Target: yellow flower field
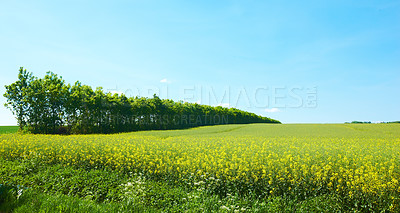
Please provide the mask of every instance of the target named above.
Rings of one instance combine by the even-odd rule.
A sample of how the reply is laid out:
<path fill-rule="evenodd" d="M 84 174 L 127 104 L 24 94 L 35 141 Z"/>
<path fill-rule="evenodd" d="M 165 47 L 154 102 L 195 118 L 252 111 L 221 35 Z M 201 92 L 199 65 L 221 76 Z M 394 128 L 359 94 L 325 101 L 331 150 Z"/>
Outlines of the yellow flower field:
<path fill-rule="evenodd" d="M 210 188 L 214 184 L 223 183 L 223 187 L 232 187 L 252 191 L 261 195 L 281 195 L 304 196 L 321 193 L 335 193 L 350 198 L 364 196 L 384 196 L 389 197 L 400 194 L 400 125 L 393 124 L 359 125 L 277 125 L 256 124 L 252 125 L 231 125 L 212 127 L 204 127 L 187 130 L 141 132 L 109 135 L 75 135 L 71 136 L 25 135 L 14 134 L 0 135 L 0 158 L 11 160 L 37 158 L 49 164 L 57 163 L 86 168 L 96 168 L 109 167 L 121 172 L 143 172 L 149 176 L 173 180 L 179 184 L 197 185 L 203 184 Z"/>

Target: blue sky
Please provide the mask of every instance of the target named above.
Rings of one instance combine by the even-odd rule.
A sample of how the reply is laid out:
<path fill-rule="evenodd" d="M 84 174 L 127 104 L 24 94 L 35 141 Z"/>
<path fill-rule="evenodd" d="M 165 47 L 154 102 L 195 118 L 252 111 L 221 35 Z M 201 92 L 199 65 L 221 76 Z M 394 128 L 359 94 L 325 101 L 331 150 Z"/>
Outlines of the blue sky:
<path fill-rule="evenodd" d="M 286 1 L 219 1 L 24 1 L 4 1 L 0 6 L 0 94 L 5 92 L 4 86 L 16 81 L 18 68 L 22 66 L 41 78 L 50 70 L 60 75 L 70 84 L 78 80 L 93 87 L 102 86 L 105 91 L 123 92 L 129 96 L 149 96 L 154 93 L 166 98 L 212 105 L 235 107 L 280 120 L 285 123 L 340 123 L 353 120 L 372 121 L 385 121 L 400 120 L 400 6 L 400 1 Z M 3 106 L 5 99 L 0 96 L 0 125 L 17 124 L 11 112 Z"/>

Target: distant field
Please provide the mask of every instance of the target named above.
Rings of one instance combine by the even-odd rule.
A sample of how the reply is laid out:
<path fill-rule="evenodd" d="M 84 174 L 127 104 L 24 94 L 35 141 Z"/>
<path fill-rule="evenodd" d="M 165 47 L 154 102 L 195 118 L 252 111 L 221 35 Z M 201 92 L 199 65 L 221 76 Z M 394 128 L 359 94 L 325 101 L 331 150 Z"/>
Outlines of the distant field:
<path fill-rule="evenodd" d="M 18 131 L 18 126 L 0 126 L 0 134 L 15 133 Z"/>
<path fill-rule="evenodd" d="M 31 187 L 42 193 L 49 192 L 79 197 L 100 202 L 111 201 L 125 208 L 129 205 L 140 206 L 157 210 L 176 211 L 192 210 L 197 211 L 277 211 L 333 212 L 340 211 L 400 211 L 400 124 L 251 124 L 249 125 L 229 125 L 205 127 L 183 130 L 157 131 L 148 131 L 108 135 L 74 135 L 70 136 L 5 134 L 0 136 L 0 182 Z"/>

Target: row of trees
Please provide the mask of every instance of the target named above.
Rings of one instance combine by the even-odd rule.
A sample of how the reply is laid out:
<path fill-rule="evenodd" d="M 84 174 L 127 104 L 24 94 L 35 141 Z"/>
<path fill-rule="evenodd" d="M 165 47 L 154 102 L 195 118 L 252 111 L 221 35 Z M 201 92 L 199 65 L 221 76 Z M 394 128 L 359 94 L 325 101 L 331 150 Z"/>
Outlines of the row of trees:
<path fill-rule="evenodd" d="M 31 132 L 48 134 L 61 133 L 67 134 L 72 133 L 78 134 L 97 133 L 114 133 L 141 130 L 186 128 L 191 127 L 207 125 L 230 124 L 259 123 L 280 123 L 275 120 L 233 108 L 214 107 L 192 103 L 175 102 L 168 99 L 163 100 L 155 95 L 151 98 L 139 97 L 128 97 L 118 94 L 104 93 L 101 87 L 94 90 L 89 86 L 81 84 L 78 80 L 74 85 L 66 84 L 64 79 L 49 71 L 43 79 L 35 77 L 21 67 L 18 76 L 18 80 L 10 85 L 6 86 L 6 92 L 4 96 L 7 100 L 5 105 L 12 110 L 17 119 L 20 129 L 26 129 Z"/>

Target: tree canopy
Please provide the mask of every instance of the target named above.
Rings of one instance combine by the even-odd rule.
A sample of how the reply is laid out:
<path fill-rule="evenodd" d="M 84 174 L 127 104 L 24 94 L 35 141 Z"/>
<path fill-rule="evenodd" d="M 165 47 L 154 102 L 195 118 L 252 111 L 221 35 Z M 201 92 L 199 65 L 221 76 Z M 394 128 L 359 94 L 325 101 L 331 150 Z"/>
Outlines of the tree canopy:
<path fill-rule="evenodd" d="M 175 129 L 185 128 L 208 125 L 256 123 L 280 123 L 279 121 L 234 108 L 224 108 L 220 106 L 215 107 L 180 101 L 176 102 L 169 99 L 161 99 L 155 95 L 151 98 L 141 97 L 127 97 L 123 94 L 105 93 L 100 86 L 94 90 L 89 86 L 85 85 L 78 81 L 71 85 L 65 83 L 61 76 L 48 71 L 44 78 L 37 78 L 21 66 L 18 75 L 18 80 L 10 85 L 5 86 L 6 90 L 4 96 L 8 101 L 4 104 L 15 114 L 20 129 L 25 129 L 33 133 L 55 134 L 59 133 L 66 134 L 113 133 L 142 130 Z"/>

